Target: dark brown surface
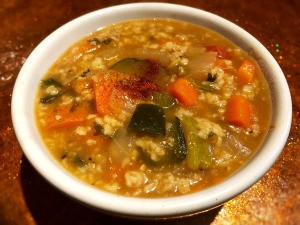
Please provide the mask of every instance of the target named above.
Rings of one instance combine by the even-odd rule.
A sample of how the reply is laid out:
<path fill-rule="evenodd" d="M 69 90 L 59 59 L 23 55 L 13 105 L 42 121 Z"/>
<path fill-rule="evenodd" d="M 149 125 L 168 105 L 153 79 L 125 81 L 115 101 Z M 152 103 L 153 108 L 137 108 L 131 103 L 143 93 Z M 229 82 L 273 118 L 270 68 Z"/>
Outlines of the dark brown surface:
<path fill-rule="evenodd" d="M 251 1 L 235 0 L 213 0 L 209 1 L 201 0 L 179 0 L 170 2 L 183 4 L 206 10 L 219 15 L 241 26 L 253 35 L 266 46 L 281 66 L 288 81 L 291 90 L 293 103 L 293 122 L 288 141 L 279 159 L 267 174 L 257 183 L 239 196 L 220 207 L 198 215 L 182 219 L 163 221 L 132 221 L 102 214 L 87 208 L 69 199 L 55 189 L 40 177 L 24 157 L 16 139 L 12 125 L 10 113 L 10 104 L 12 91 L 15 80 L 22 65 L 30 53 L 39 42 L 58 27 L 74 18 L 91 11 L 113 5 L 138 1 L 120 0 L 74 0 L 70 1 L 60 0 L 0 0 L 0 149 L 0 225 L 7 225 L 52 225 L 69 224 L 76 225 L 97 224 L 101 225 L 108 224 L 120 225 L 133 224 L 174 224 L 210 224 L 214 225 L 233 224 L 254 224 L 295 225 L 300 223 L 300 141 L 299 137 L 300 107 L 300 65 L 299 61 L 300 51 L 300 1 L 296 0 Z"/>

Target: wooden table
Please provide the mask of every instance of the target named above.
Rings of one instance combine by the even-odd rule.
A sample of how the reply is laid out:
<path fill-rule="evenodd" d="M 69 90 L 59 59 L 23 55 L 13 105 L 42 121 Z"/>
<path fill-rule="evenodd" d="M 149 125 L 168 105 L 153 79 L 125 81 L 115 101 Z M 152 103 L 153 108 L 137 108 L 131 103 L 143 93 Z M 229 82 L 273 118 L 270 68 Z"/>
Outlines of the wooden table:
<path fill-rule="evenodd" d="M 10 108 L 11 95 L 15 80 L 22 65 L 32 50 L 36 47 L 39 42 L 58 27 L 76 17 L 94 10 L 109 6 L 137 1 L 125 0 L 74 0 L 70 1 L 60 0 L 0 0 L 0 7 L 0 138 L 0 225 L 32 225 L 36 224 L 47 225 L 52 225 L 117 224 L 123 225 L 130 224 L 211 224 L 215 225 L 234 224 L 274 224 L 295 225 L 300 223 L 300 141 L 299 136 L 300 128 L 299 124 L 300 120 L 300 65 L 299 61 L 300 55 L 300 1 L 296 0 L 251 1 L 235 0 L 213 0 L 209 1 L 201 0 L 178 0 L 169 2 L 187 5 L 206 10 L 226 18 L 247 30 L 266 46 L 281 66 L 288 81 L 293 99 L 293 117 L 292 128 L 286 145 L 279 159 L 267 174 L 257 183 L 239 196 L 226 203 L 221 207 L 196 215 L 180 219 L 161 221 L 134 221 L 107 215 L 94 211 L 75 202 L 59 192 L 50 185 L 36 172 L 23 155 L 15 136 L 11 121 Z"/>

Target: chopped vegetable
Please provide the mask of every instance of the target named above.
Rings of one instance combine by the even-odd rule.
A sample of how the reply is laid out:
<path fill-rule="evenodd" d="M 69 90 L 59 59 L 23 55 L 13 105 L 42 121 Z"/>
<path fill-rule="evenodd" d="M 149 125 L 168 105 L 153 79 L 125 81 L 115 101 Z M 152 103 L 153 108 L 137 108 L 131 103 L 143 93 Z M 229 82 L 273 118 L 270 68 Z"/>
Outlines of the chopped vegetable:
<path fill-rule="evenodd" d="M 197 84 L 196 87 L 200 90 L 207 92 L 214 92 L 215 90 L 215 88 L 208 83 L 200 83 L 202 84 Z"/>
<path fill-rule="evenodd" d="M 65 90 L 63 90 L 54 95 L 49 95 L 45 96 L 40 99 L 40 102 L 44 104 L 48 104 L 51 103 L 57 99 L 67 91 Z"/>
<path fill-rule="evenodd" d="M 186 158 L 187 152 L 187 148 L 183 130 L 183 127 L 180 121 L 176 116 L 175 118 L 172 122 L 172 130 L 174 141 L 173 148 L 175 159 L 180 160 L 182 160 Z"/>
<path fill-rule="evenodd" d="M 97 113 L 102 116 L 109 114 L 112 110 L 110 106 L 110 101 L 114 84 L 111 80 L 107 80 L 101 79 L 101 81 L 94 81 L 93 84 L 95 101 L 96 109 Z"/>
<path fill-rule="evenodd" d="M 211 151 L 211 147 L 207 140 L 200 138 L 197 134 L 198 132 L 197 123 L 193 118 L 189 117 L 183 117 L 182 121 L 186 140 L 187 146 L 187 165 L 190 169 L 195 170 L 200 169 L 204 169 L 208 168 L 212 161 Z"/>
<path fill-rule="evenodd" d="M 250 83 L 253 79 L 253 77 L 255 73 L 255 65 L 249 61 L 245 59 L 239 68 L 236 74 L 237 79 L 240 84 L 246 84 Z"/>
<path fill-rule="evenodd" d="M 164 112 L 162 107 L 152 104 L 138 104 L 136 108 L 134 113 L 133 114 L 130 122 L 128 128 L 131 131 L 137 133 L 142 133 L 160 135 L 164 135 L 165 133 L 165 117 Z"/>
<path fill-rule="evenodd" d="M 225 113 L 225 121 L 230 124 L 236 126 L 246 128 L 250 126 L 251 122 L 252 115 L 251 104 L 246 98 L 240 95 L 235 95 L 230 98 L 227 104 L 227 107 Z"/>
<path fill-rule="evenodd" d="M 149 81 L 156 81 L 159 83 L 162 78 L 164 82 L 165 80 L 169 80 L 170 74 L 168 70 L 155 61 L 154 60 L 146 59 L 128 58 L 124 58 L 116 63 L 112 66 L 109 68 L 112 70 L 125 74 L 132 76 L 134 76 L 143 77 Z M 159 80 L 156 80 L 157 77 L 159 77 Z"/>
<path fill-rule="evenodd" d="M 211 46 L 207 46 L 206 49 L 206 50 L 211 52 L 215 52 L 217 53 L 217 57 L 223 59 L 231 59 L 232 57 L 230 53 L 230 52 L 227 51 L 224 47 L 215 45 L 209 45 Z"/>
<path fill-rule="evenodd" d="M 119 61 L 112 66 L 111 67 L 110 69 L 118 72 L 127 74 L 132 75 L 143 75 L 147 71 L 149 66 L 150 66 L 148 61 L 146 60 L 142 60 L 135 58 L 126 58 Z"/>
<path fill-rule="evenodd" d="M 47 79 L 42 81 L 42 84 L 45 86 L 49 86 L 53 85 L 57 87 L 61 87 L 63 85 L 55 79 L 53 78 L 49 78 Z"/>
<path fill-rule="evenodd" d="M 194 105 L 198 102 L 198 98 L 199 94 L 196 88 L 194 88 L 192 84 L 185 78 L 183 77 L 178 77 L 169 87 L 169 91 L 172 95 L 178 99 L 181 104 L 187 107 Z"/>
<path fill-rule="evenodd" d="M 164 108 L 168 108 L 176 104 L 176 100 L 171 96 L 170 95 L 159 92 L 154 92 L 153 95 L 153 101 L 158 105 Z"/>
<path fill-rule="evenodd" d="M 188 48 L 186 55 L 189 60 L 189 64 L 188 62 L 187 68 L 189 72 L 189 76 L 193 77 L 193 79 L 198 79 L 201 77 L 205 76 L 213 67 L 217 58 L 217 53 L 215 52 L 204 52 L 203 54 L 203 50 L 201 48 L 197 48 L 193 49 L 194 48 Z"/>
<path fill-rule="evenodd" d="M 67 128 L 78 125 L 86 120 L 86 118 L 89 114 L 89 109 L 85 107 L 81 106 L 77 106 L 74 110 L 75 111 L 70 112 L 70 105 L 65 105 L 67 106 L 62 106 L 58 108 L 55 108 L 51 113 L 46 115 L 45 122 L 47 128 L 50 129 L 56 129 Z"/>
<path fill-rule="evenodd" d="M 141 48 L 132 49 L 131 54 L 134 58 L 143 59 L 147 59 L 154 60 L 159 63 L 163 65 L 168 65 L 171 61 L 171 55 L 166 52 L 158 51 L 154 49 L 146 49 L 141 46 L 140 46 Z"/>

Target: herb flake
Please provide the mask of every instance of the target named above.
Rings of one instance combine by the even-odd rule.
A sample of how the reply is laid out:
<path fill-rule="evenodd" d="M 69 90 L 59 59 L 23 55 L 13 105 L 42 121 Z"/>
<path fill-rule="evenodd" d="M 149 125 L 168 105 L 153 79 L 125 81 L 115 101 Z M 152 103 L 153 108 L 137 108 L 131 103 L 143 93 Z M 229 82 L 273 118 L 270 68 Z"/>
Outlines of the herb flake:
<path fill-rule="evenodd" d="M 212 82 L 213 82 L 217 79 L 218 75 L 217 74 L 213 74 L 209 73 L 208 72 L 207 81 Z"/>
<path fill-rule="evenodd" d="M 101 42 L 106 45 L 107 45 L 111 43 L 112 39 L 113 38 L 107 37 Z"/>
<path fill-rule="evenodd" d="M 52 85 L 57 87 L 61 87 L 63 85 L 55 79 L 53 78 L 49 78 L 45 80 L 43 80 L 41 81 L 44 86 L 48 86 L 47 87 Z"/>
<path fill-rule="evenodd" d="M 94 127 L 95 133 L 92 135 L 97 136 L 103 134 L 103 127 L 98 123 L 94 122 Z"/>
<path fill-rule="evenodd" d="M 59 97 L 65 93 L 66 91 L 67 90 L 63 90 L 59 92 L 55 95 L 48 95 L 44 97 L 40 98 L 40 102 L 44 104 L 48 104 L 53 102 L 54 101 Z"/>

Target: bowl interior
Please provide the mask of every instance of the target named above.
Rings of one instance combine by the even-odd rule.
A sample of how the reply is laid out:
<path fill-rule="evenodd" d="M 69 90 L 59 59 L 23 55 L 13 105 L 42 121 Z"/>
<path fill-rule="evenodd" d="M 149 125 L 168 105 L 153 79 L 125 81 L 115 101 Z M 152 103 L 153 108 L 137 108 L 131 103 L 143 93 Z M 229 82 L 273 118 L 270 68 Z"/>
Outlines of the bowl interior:
<path fill-rule="evenodd" d="M 12 117 L 17 137 L 26 156 L 36 169 L 40 173 L 57 188 L 73 198 L 83 203 L 98 209 L 116 213 L 135 216 L 168 216 L 189 213 L 210 208 L 220 204 L 240 193 L 252 185 L 268 170 L 278 157 L 285 144 L 290 129 L 291 119 L 291 99 L 288 86 L 283 73 L 273 57 L 258 41 L 244 30 L 223 18 L 201 10 L 183 6 L 164 3 L 136 3 L 107 8 L 90 13 L 74 20 L 59 28 L 45 39 L 31 54 L 22 68 L 15 84 L 12 100 Z M 270 85 L 273 104 L 272 127 L 267 136 L 264 144 L 252 160 L 237 173 L 220 184 L 196 193 L 184 196 L 171 198 L 147 199 L 147 205 L 144 199 L 132 198 L 119 196 L 101 191 L 83 183 L 65 171 L 51 155 L 45 147 L 35 126 L 34 109 L 34 101 L 40 80 L 51 65 L 65 50 L 69 46 L 91 32 L 101 27 L 121 21 L 140 18 L 171 18 L 186 21 L 204 26 L 220 33 L 245 50 L 252 53 L 259 63 Z"/>

